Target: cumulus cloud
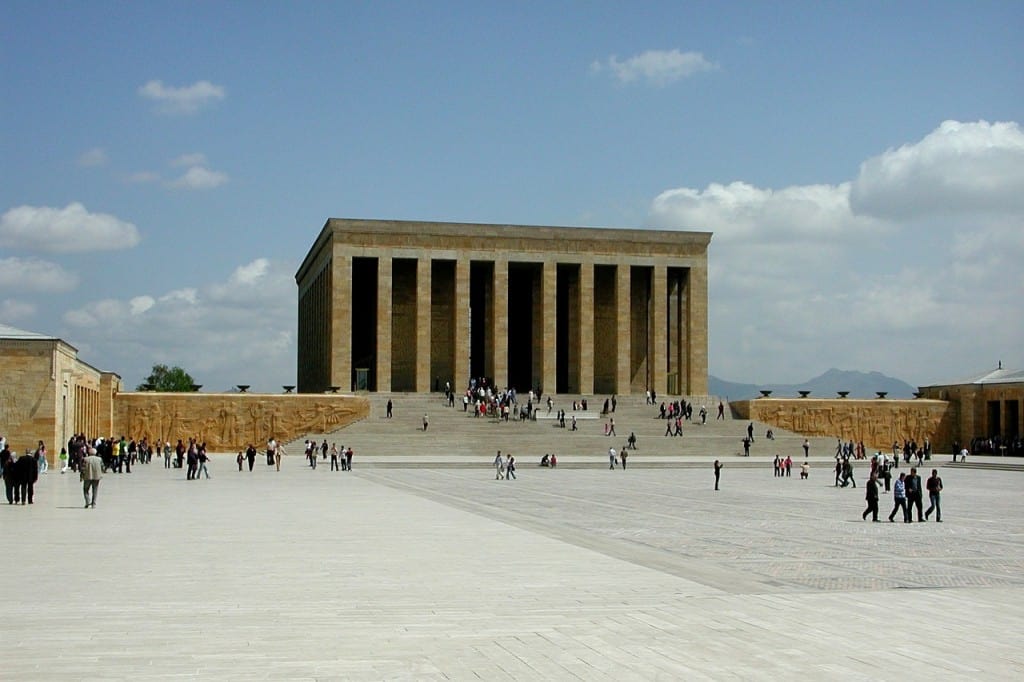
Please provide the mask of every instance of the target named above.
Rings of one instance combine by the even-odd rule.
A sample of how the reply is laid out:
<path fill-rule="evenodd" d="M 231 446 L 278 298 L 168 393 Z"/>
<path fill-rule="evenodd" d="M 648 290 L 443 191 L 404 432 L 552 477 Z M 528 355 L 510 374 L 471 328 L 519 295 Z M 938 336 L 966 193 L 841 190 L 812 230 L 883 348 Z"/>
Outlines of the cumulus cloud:
<path fill-rule="evenodd" d="M 0 257 L 0 291 L 18 291 L 36 293 L 60 293 L 75 289 L 79 283 L 78 275 L 67 271 L 58 264 L 36 258 Z"/>
<path fill-rule="evenodd" d="M 280 385 L 294 382 L 294 366 L 295 346 L 296 294 L 292 265 L 261 258 L 224 273 L 222 279 L 201 286 L 92 302 L 64 314 L 63 320 L 71 329 L 69 337 L 80 341 L 99 357 L 94 361 L 118 370 L 130 385 L 141 381 L 155 362 L 182 366 L 210 390 L 225 390 L 238 383 L 249 383 L 259 390 L 279 390 Z"/>
<path fill-rule="evenodd" d="M 216 188 L 228 182 L 229 178 L 226 174 L 216 171 L 211 170 L 201 166 L 192 166 L 182 175 L 170 183 L 171 187 L 182 189 L 195 190 L 204 190 Z"/>
<path fill-rule="evenodd" d="M 1024 340 L 1024 320 L 1016 312 L 1024 285 L 1024 184 L 1021 133 L 1016 124 L 946 122 L 920 140 L 865 160 L 857 177 L 841 184 L 762 188 L 741 182 L 665 190 L 651 201 L 648 223 L 656 228 L 714 231 L 709 257 L 711 372 L 722 378 L 763 383 L 801 381 L 832 367 L 878 370 L 914 383 L 940 382 L 975 372 L 992 358 L 1005 357 Z"/>
<path fill-rule="evenodd" d="M 608 72 L 621 83 L 641 82 L 663 86 L 698 73 L 716 69 L 717 65 L 709 61 L 699 52 L 682 52 L 677 49 L 671 50 L 650 50 L 621 61 L 616 55 L 609 56 L 605 62 L 596 61 L 592 63 L 591 68 L 594 73 Z"/>
<path fill-rule="evenodd" d="M 36 305 L 27 302 L 11 299 L 0 300 L 0 320 L 12 322 L 32 318 L 36 312 Z"/>
<path fill-rule="evenodd" d="M 134 247 L 140 240 L 136 225 L 103 213 L 90 213 L 82 204 L 75 202 L 63 208 L 41 207 L 23 205 L 9 210 L 0 217 L 0 247 L 63 253 L 114 250 Z"/>
<path fill-rule="evenodd" d="M 862 163 L 851 192 L 851 207 L 856 213 L 900 220 L 952 213 L 1018 213 L 1024 210 L 1024 133 L 1016 122 L 971 122 L 945 121 L 934 131 L 918 142 L 891 149 Z"/>
<path fill-rule="evenodd" d="M 859 231 L 880 229 L 884 226 L 876 220 L 854 216 L 849 207 L 849 184 L 796 186 L 775 190 L 756 187 L 743 182 L 733 182 L 727 185 L 712 183 L 704 189 L 680 188 L 665 191 L 655 198 L 651 207 L 651 220 L 660 227 L 715 231 L 717 240 L 778 243 L 778 239 L 792 239 L 822 241 L 851 236 Z"/>
<path fill-rule="evenodd" d="M 78 158 L 78 165 L 85 167 L 94 167 L 106 165 L 108 160 L 105 150 L 97 147 L 89 150 L 81 154 Z"/>
<path fill-rule="evenodd" d="M 195 113 L 207 105 L 225 98 L 225 89 L 221 86 L 213 84 L 205 80 L 199 81 L 191 85 L 180 87 L 167 86 L 160 80 L 151 80 L 138 89 L 138 94 L 147 99 L 154 101 L 161 112 L 171 114 L 191 114 Z"/>

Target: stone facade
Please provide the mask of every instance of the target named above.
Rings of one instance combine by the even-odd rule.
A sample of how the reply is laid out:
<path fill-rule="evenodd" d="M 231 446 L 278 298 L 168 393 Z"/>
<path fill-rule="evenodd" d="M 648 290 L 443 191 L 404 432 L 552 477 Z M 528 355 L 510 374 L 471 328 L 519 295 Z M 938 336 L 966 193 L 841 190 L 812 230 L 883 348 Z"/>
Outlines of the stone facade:
<path fill-rule="evenodd" d="M 261 451 L 271 436 L 283 443 L 302 437 L 308 433 L 328 433 L 366 417 L 369 413 L 369 403 L 365 398 L 349 395 L 320 394 L 316 395 L 233 393 L 224 394 L 135 392 L 117 394 L 114 403 L 114 435 L 170 442 L 173 447 L 179 438 L 187 441 L 190 436 L 206 443 L 210 452 L 231 452 L 245 449 L 251 443 Z"/>
<path fill-rule="evenodd" d="M 934 450 L 947 449 L 959 435 L 956 406 L 946 401 L 928 400 L 773 398 L 760 398 L 753 400 L 731 402 L 732 410 L 742 419 L 760 422 L 807 436 L 840 438 L 844 441 L 863 442 L 869 451 L 892 451 L 893 441 L 915 440 L 921 445 L 927 437 L 931 442 Z"/>
<path fill-rule="evenodd" d="M 298 383 L 300 394 L 330 389 L 429 392 L 448 382 L 460 390 L 471 377 L 487 377 L 499 387 L 540 388 L 547 393 L 643 393 L 648 387 L 662 394 L 707 394 L 707 250 L 712 234 L 695 232 L 329 219 L 296 274 L 299 292 Z"/>
<path fill-rule="evenodd" d="M 39 439 L 46 443 L 49 459 L 54 463 L 61 447 L 75 431 L 86 430 L 90 433 L 106 433 L 112 424 L 113 396 L 120 388 L 120 379 L 116 374 L 100 371 L 79 360 L 75 347 L 59 339 L 3 327 L 0 331 L 0 402 L 0 434 L 6 437 L 12 452 L 20 454 L 29 449 L 35 450 Z"/>
<path fill-rule="evenodd" d="M 350 395 L 296 395 L 123 392 L 121 378 L 112 372 L 102 372 L 79 360 L 76 348 L 59 339 L 0 326 L 0 435 L 6 436 L 13 452 L 22 453 L 44 440 L 51 465 L 56 463 L 61 447 L 77 432 L 91 437 L 104 436 L 157 439 L 176 443 L 178 438 L 196 437 L 214 452 L 237 451 L 251 442 L 259 448 L 272 435 L 283 443 L 313 432 L 325 433 L 368 416 L 369 406 L 367 399 Z"/>
<path fill-rule="evenodd" d="M 1003 369 L 1001 365 L 997 369 L 961 382 L 920 387 L 922 397 L 948 402 L 955 407 L 954 421 L 960 442 L 965 444 L 976 438 L 984 439 L 998 437 L 1005 441 L 1011 441 L 1024 435 L 1024 371 Z"/>

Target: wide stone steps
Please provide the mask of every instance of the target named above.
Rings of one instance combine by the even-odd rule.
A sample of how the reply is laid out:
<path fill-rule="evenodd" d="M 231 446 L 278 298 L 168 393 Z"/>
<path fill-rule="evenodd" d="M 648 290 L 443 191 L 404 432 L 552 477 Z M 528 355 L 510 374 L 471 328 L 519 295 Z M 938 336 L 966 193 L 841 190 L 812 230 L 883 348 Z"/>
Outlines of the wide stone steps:
<path fill-rule="evenodd" d="M 694 422 L 684 422 L 682 437 L 665 437 L 666 420 L 659 420 L 657 407 L 645 405 L 643 395 L 619 398 L 614 414 L 600 415 L 605 396 L 588 400 L 590 410 L 578 413 L 576 433 L 569 428 L 572 400 L 578 396 L 555 396 L 550 419 L 544 398 L 538 421 L 509 421 L 473 416 L 472 410 L 464 412 L 460 399 L 449 408 L 442 394 L 368 394 L 371 405 L 369 417 L 330 434 L 311 433 L 286 445 L 289 455 L 301 455 L 305 438 L 353 447 L 355 454 L 405 461 L 429 461 L 450 463 L 491 461 L 496 451 L 511 452 L 522 462 L 537 460 L 545 453 L 556 453 L 564 466 L 576 461 L 606 461 L 608 448 L 622 449 L 632 431 L 637 436 L 637 450 L 631 453 L 636 464 L 677 460 L 677 465 L 688 459 L 699 460 L 740 457 L 748 422 L 733 419 L 726 407 L 726 419 L 716 420 L 717 402 L 708 406 L 708 422 L 701 426 L 695 410 Z M 776 429 L 774 441 L 765 439 L 766 425 L 755 422 L 752 459 L 772 458 L 777 453 L 802 462 L 804 436 Z M 811 438 L 811 459 L 833 458 L 836 440 L 828 438 Z M 566 428 L 559 428 L 553 417 L 558 409 L 567 409 Z M 605 429 L 614 417 L 616 436 L 605 436 Z M 393 400 L 393 418 L 386 419 L 386 402 Z M 423 414 L 428 415 L 428 430 L 423 432 Z"/>

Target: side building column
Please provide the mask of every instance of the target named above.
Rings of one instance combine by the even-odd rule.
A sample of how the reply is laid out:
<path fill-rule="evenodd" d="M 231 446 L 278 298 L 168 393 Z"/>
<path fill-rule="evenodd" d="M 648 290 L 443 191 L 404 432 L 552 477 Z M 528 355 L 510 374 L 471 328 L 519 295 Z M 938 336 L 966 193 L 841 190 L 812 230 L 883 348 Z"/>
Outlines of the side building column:
<path fill-rule="evenodd" d="M 655 265 L 653 269 L 652 278 L 651 304 L 652 308 L 651 321 L 651 346 L 649 352 L 648 365 L 651 379 L 647 387 L 654 390 L 658 394 L 665 394 L 667 389 L 667 270 L 665 265 Z"/>
<path fill-rule="evenodd" d="M 468 385 L 469 375 L 469 332 L 470 296 L 469 288 L 470 276 L 470 261 L 465 258 L 460 258 L 456 261 L 454 310 L 455 320 L 454 328 L 455 332 L 454 347 L 455 356 L 453 365 L 455 374 L 452 378 L 452 389 L 460 392 Z"/>
<path fill-rule="evenodd" d="M 542 265 L 542 284 L 541 288 L 542 306 L 541 316 L 542 322 L 542 342 L 541 377 L 543 393 L 550 395 L 556 392 L 557 383 L 557 263 L 553 261 L 544 261 Z"/>
<path fill-rule="evenodd" d="M 431 287 L 432 263 L 430 257 L 419 257 L 417 261 L 416 292 L 416 335 L 414 340 L 415 346 L 415 384 L 417 392 L 426 393 L 431 390 L 430 376 L 431 364 Z"/>
<path fill-rule="evenodd" d="M 616 313 L 616 354 L 617 358 L 616 377 L 616 393 L 623 395 L 631 394 L 632 367 L 631 338 L 631 269 L 629 265 L 620 262 L 616 267 L 616 295 L 615 299 Z"/>
<path fill-rule="evenodd" d="M 584 261 L 580 267 L 580 282 L 578 307 L 580 311 L 580 350 L 578 359 L 580 383 L 579 392 L 584 395 L 592 395 L 594 391 L 594 369 L 595 365 L 593 299 L 594 301 L 594 266 L 592 262 Z"/>
<path fill-rule="evenodd" d="M 701 266 L 691 266 L 688 278 L 686 316 L 685 326 L 687 335 L 686 344 L 686 384 L 679 389 L 691 395 L 706 395 L 708 391 L 708 276 L 706 262 Z"/>
<path fill-rule="evenodd" d="M 390 392 L 392 388 L 391 372 L 392 368 L 392 259 L 390 254 L 385 254 L 378 258 L 377 283 L 377 341 L 376 392 Z"/>
<path fill-rule="evenodd" d="M 494 261 L 493 302 L 493 328 L 492 339 L 493 375 L 492 379 L 496 390 L 503 389 L 509 385 L 508 368 L 508 260 L 501 258 Z"/>
<path fill-rule="evenodd" d="M 352 258 L 335 250 L 332 261 L 332 274 L 330 351 L 329 386 L 339 386 L 344 391 L 352 391 L 352 369 L 351 365 L 352 355 Z"/>

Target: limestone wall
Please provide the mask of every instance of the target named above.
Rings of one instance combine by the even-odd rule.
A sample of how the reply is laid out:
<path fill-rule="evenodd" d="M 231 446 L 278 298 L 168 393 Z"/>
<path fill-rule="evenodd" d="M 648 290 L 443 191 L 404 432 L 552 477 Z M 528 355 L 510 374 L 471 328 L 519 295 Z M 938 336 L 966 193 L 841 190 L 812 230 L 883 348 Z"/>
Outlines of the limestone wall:
<path fill-rule="evenodd" d="M 324 433 L 338 429 L 368 416 L 370 403 L 365 398 L 341 394 L 228 394 L 140 392 L 117 394 L 114 400 L 114 420 L 111 435 L 138 439 L 144 437 L 175 443 L 193 437 L 206 444 L 211 452 L 233 452 L 245 449 L 250 442 L 261 450 L 271 436 L 283 443 L 311 432 Z"/>
<path fill-rule="evenodd" d="M 773 398 L 761 398 L 753 400 L 731 402 L 731 407 L 741 419 L 757 421 L 807 436 L 840 438 L 846 441 L 863 441 L 868 450 L 891 450 L 893 442 L 914 439 L 920 444 L 928 437 L 936 451 L 947 451 L 954 438 L 959 438 L 955 407 L 946 401 L 928 400 Z"/>

